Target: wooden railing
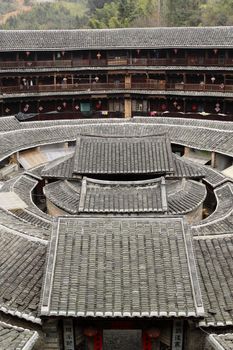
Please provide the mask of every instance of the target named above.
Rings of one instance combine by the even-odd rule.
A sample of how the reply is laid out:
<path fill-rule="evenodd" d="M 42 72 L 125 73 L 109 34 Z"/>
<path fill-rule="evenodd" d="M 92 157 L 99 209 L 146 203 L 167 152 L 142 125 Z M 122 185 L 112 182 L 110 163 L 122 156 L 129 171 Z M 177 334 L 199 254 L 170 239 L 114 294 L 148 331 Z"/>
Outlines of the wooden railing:
<path fill-rule="evenodd" d="M 107 66 L 190 66 L 188 65 L 197 66 L 233 66 L 233 58 L 209 58 L 199 57 L 191 58 L 193 57 L 181 58 L 138 58 L 116 57 L 118 58 L 106 59 L 82 59 L 64 60 L 24 61 L 0 61 L 0 69 L 15 68 L 31 68 L 44 67 L 48 68 L 59 67 L 83 67 L 94 66 L 98 67 Z"/>
<path fill-rule="evenodd" d="M 72 67 L 72 61 L 70 60 L 62 60 L 52 61 L 45 60 L 47 61 L 0 61 L 0 68 L 26 68 L 45 67 Z"/>
<path fill-rule="evenodd" d="M 124 113 L 122 112 L 114 112 L 108 111 L 104 113 L 101 112 L 103 111 L 91 111 L 87 113 L 83 113 L 79 111 L 65 111 L 59 112 L 53 111 L 55 112 L 45 113 L 35 113 L 32 117 L 33 113 L 28 115 L 28 119 L 26 118 L 22 121 L 24 122 L 38 120 L 52 120 L 57 119 L 55 120 L 66 119 L 81 119 L 96 118 L 100 119 L 101 118 L 124 118 Z"/>
<path fill-rule="evenodd" d="M 152 81 L 148 82 L 139 82 L 141 83 L 133 82 L 130 84 L 125 85 L 124 83 L 103 83 L 81 84 L 73 84 L 41 85 L 36 85 L 27 87 L 17 86 L 0 86 L 0 94 L 28 93 L 51 92 L 82 91 L 95 91 L 118 90 L 147 90 L 170 91 L 204 91 L 227 92 L 233 92 L 233 85 L 213 84 L 193 84 L 171 83 Z"/>

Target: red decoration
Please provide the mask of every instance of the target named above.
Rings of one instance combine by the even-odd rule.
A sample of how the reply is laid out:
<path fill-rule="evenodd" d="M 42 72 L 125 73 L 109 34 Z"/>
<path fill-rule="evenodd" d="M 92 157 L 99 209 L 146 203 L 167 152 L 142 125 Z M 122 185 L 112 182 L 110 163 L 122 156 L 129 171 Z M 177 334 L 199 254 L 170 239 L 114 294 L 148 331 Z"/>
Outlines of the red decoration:
<path fill-rule="evenodd" d="M 100 99 L 97 104 L 96 102 L 96 109 L 99 110 L 100 109 L 102 104 L 101 103 Z"/>
<path fill-rule="evenodd" d="M 96 329 L 92 327 L 88 327 L 90 328 L 85 328 L 84 331 L 84 335 L 88 337 L 94 337 L 96 336 L 98 332 L 97 329 Z"/>
<path fill-rule="evenodd" d="M 158 338 L 160 335 L 160 329 L 158 328 L 150 328 L 152 329 L 148 329 L 146 332 L 146 333 L 150 339 L 151 338 L 155 339 Z"/>
<path fill-rule="evenodd" d="M 148 333 L 144 331 L 143 334 L 143 350 L 152 350 L 152 343 L 151 338 L 146 334 Z"/>
<path fill-rule="evenodd" d="M 99 333 L 98 331 L 94 338 L 94 350 L 101 350 L 103 349 L 103 345 L 102 332 L 99 331 Z"/>
<path fill-rule="evenodd" d="M 164 102 L 161 106 L 162 111 L 166 111 L 167 110 L 167 106 Z"/>
<path fill-rule="evenodd" d="M 196 112 L 195 111 L 197 110 L 197 106 L 198 105 L 194 104 L 192 106 L 192 111 Z"/>

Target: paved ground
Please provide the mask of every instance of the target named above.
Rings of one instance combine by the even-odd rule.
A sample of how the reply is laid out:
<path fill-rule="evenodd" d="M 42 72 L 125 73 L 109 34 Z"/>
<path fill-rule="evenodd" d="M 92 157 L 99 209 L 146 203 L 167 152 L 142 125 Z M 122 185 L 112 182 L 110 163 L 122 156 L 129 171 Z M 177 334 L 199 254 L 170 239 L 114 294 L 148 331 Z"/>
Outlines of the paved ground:
<path fill-rule="evenodd" d="M 141 331 L 139 330 L 104 330 L 103 337 L 103 350 L 134 350 L 140 350 L 142 349 L 141 344 Z"/>

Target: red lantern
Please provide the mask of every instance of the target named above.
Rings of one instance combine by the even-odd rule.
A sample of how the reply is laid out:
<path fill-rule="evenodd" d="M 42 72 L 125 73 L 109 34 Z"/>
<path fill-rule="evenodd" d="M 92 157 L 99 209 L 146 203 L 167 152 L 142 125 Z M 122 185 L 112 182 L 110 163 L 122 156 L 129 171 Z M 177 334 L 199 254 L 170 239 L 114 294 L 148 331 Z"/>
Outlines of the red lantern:
<path fill-rule="evenodd" d="M 96 336 L 98 332 L 97 329 L 96 329 L 93 327 L 87 327 L 89 328 L 85 328 L 84 331 L 84 335 L 88 337 L 92 337 Z"/>
<path fill-rule="evenodd" d="M 155 339 L 158 338 L 160 336 L 160 332 L 161 333 L 159 328 L 150 328 L 152 329 L 148 329 L 146 332 L 146 333 L 150 339 L 151 338 Z"/>
<path fill-rule="evenodd" d="M 167 106 L 164 102 L 161 106 L 162 111 L 166 111 L 167 110 Z"/>
<path fill-rule="evenodd" d="M 197 106 L 198 105 L 194 104 L 192 106 L 192 111 L 196 112 L 195 111 L 197 110 Z"/>

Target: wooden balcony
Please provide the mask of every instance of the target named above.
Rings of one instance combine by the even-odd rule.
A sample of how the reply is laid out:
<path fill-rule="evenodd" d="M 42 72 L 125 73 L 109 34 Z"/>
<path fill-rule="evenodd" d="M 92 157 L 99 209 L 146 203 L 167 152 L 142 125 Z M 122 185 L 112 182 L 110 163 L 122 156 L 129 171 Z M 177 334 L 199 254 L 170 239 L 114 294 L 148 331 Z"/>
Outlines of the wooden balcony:
<path fill-rule="evenodd" d="M 17 86 L 1 86 L 0 88 L 0 92 L 3 94 L 22 93 L 28 93 L 51 92 L 55 92 L 78 91 L 96 91 L 103 90 L 101 91 L 110 90 L 120 90 L 125 89 L 125 84 L 123 83 L 117 83 L 119 84 L 111 83 L 94 83 L 90 84 L 68 84 L 46 85 L 36 85 L 27 87 Z"/>
<path fill-rule="evenodd" d="M 27 68 L 52 68 L 57 67 L 61 68 L 70 67 L 85 67 L 124 66 L 180 66 L 223 66 L 221 67 L 229 66 L 233 66 L 233 58 L 206 58 L 202 57 L 172 58 L 139 58 L 115 57 L 117 58 L 101 59 L 81 59 L 75 58 L 72 60 L 56 60 L 34 61 L 0 61 L 0 69 Z"/>
<path fill-rule="evenodd" d="M 140 83 L 132 82 L 130 88 L 130 85 L 126 85 L 123 83 L 103 83 L 81 84 L 72 84 L 42 85 L 36 85 L 28 87 L 28 88 L 20 86 L 0 86 L 0 94 L 12 94 L 21 93 L 28 94 L 26 93 L 54 92 L 85 91 L 83 92 L 96 91 L 121 90 L 146 90 L 169 91 L 194 91 L 225 92 L 233 92 L 233 85 L 203 84 L 193 84 L 171 83 L 167 83 L 164 81 L 151 81 L 147 82 L 142 82 Z"/>

